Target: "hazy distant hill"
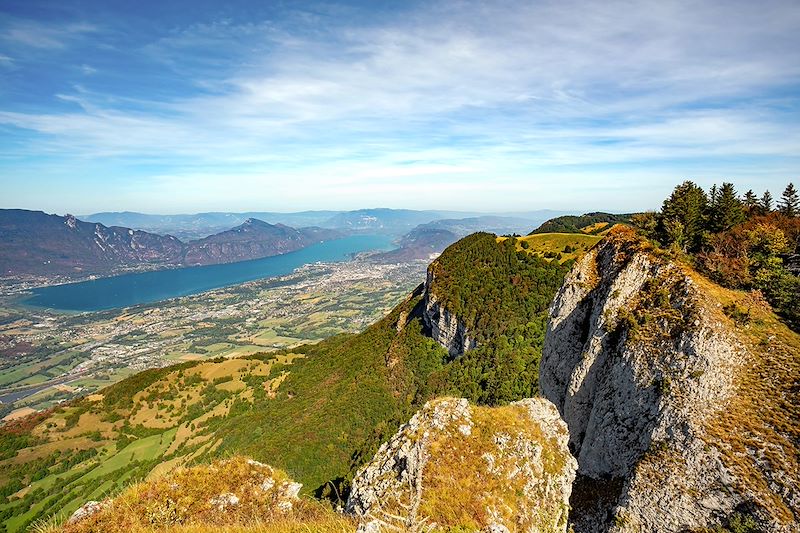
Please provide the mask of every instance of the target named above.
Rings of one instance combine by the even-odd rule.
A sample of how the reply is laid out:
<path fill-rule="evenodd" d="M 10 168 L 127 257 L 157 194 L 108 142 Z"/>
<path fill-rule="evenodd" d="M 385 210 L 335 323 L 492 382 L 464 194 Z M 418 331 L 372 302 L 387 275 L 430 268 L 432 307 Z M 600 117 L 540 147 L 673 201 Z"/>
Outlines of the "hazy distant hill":
<path fill-rule="evenodd" d="M 320 226 L 340 211 L 304 211 L 293 213 L 258 212 L 233 213 L 227 212 L 212 212 L 192 214 L 165 215 L 130 212 L 103 212 L 78 217 L 89 222 L 96 222 L 109 226 L 122 226 L 162 234 L 174 235 L 184 241 L 201 238 L 233 228 L 252 218 L 272 224 L 283 224 L 293 227 Z"/>
<path fill-rule="evenodd" d="M 247 219 L 237 227 L 206 238 L 185 243 L 170 234 L 164 236 L 139 230 L 82 221 L 71 215 L 61 216 L 26 210 L 0 210 L 0 276 L 21 276 L 106 274 L 128 268 L 218 264 L 253 259 L 281 254 L 300 249 L 317 242 L 341 237 L 341 233 L 316 227 L 297 229 L 282 225 L 274 225 L 255 219 Z"/>
<path fill-rule="evenodd" d="M 480 231 L 494 233 L 499 235 L 517 233 L 527 233 L 531 228 L 541 223 L 557 212 L 551 211 L 528 213 L 529 218 L 520 218 L 489 215 L 456 219 L 442 219 L 419 225 L 403 236 L 398 243 L 398 249 L 380 255 L 380 260 L 393 261 L 419 259 L 427 259 L 433 254 L 441 252 L 448 246 L 464 236 Z"/>
<path fill-rule="evenodd" d="M 332 217 L 321 225 L 328 227 L 354 232 L 377 233 L 400 236 L 406 233 L 418 225 L 427 223 L 444 218 L 463 217 L 472 215 L 474 213 L 443 211 L 422 211 L 401 209 L 375 208 L 343 212 Z"/>
<path fill-rule="evenodd" d="M 187 244 L 183 262 L 188 265 L 198 265 L 233 262 L 281 254 L 297 250 L 319 241 L 334 239 L 343 236 L 336 231 L 319 228 L 307 228 L 297 229 L 281 224 L 272 225 L 257 219 L 250 218 L 237 227 Z"/>

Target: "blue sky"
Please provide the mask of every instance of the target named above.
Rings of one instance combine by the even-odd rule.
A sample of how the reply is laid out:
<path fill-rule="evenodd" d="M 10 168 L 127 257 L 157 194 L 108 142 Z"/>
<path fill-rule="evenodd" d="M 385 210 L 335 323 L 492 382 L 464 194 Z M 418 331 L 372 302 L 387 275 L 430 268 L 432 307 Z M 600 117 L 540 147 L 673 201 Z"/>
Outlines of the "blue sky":
<path fill-rule="evenodd" d="M 705 186 L 726 180 L 777 196 L 789 180 L 800 181 L 800 2 L 787 1 L 490 1 L 316 2 L 0 0 L 0 206 L 78 213 L 112 210 L 170 213 L 208 211 L 343 209 L 378 206 L 496 211 L 552 209 L 626 211 L 657 207 L 675 183 L 690 178 Z"/>

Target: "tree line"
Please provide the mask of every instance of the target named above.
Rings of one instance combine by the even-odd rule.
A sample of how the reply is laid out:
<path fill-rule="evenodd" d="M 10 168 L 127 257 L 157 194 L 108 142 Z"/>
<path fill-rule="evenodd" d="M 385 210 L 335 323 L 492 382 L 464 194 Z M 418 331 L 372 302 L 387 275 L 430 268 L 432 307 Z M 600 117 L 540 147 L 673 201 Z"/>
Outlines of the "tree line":
<path fill-rule="evenodd" d="M 663 246 L 687 255 L 697 268 L 722 285 L 739 289 L 759 290 L 793 329 L 800 330 L 800 208 L 800 196 L 793 183 L 788 183 L 777 203 L 767 189 L 759 198 L 752 189 L 740 196 L 731 182 L 712 186 L 708 192 L 691 181 L 685 181 L 676 187 L 663 204 L 660 212 L 634 216 L 634 222 L 649 237 Z"/>

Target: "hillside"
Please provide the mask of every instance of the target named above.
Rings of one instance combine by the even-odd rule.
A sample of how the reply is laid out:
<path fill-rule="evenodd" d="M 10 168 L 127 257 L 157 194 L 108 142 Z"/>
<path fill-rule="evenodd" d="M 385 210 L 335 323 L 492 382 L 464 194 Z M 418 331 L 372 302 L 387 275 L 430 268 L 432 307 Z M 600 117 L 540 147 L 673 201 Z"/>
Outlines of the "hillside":
<path fill-rule="evenodd" d="M 315 227 L 296 229 L 281 225 L 273 225 L 254 219 L 248 219 L 238 227 L 198 240 L 185 243 L 170 235 L 164 236 L 124 227 L 108 227 L 101 224 L 81 221 L 70 215 L 62 217 L 33 211 L 0 209 L 0 277 L 53 276 L 79 277 L 91 274 L 113 274 L 124 270 L 149 269 L 183 266 L 207 265 L 256 259 L 293 251 L 317 242 L 341 237 L 341 233 Z"/>
<path fill-rule="evenodd" d="M 551 219 L 545 222 L 539 227 L 530 233 L 531 235 L 541 233 L 584 233 L 594 235 L 600 234 L 602 231 L 615 224 L 629 224 L 632 215 L 628 214 L 614 214 L 597 212 L 577 216 L 573 215 L 562 216 Z"/>
<path fill-rule="evenodd" d="M 281 224 L 273 225 L 250 217 L 235 228 L 187 243 L 184 251 L 182 263 L 186 265 L 205 265 L 241 261 L 281 254 L 297 250 L 319 241 L 337 239 L 343 235 L 336 231 L 319 228 L 305 228 L 297 229 Z"/>
<path fill-rule="evenodd" d="M 800 503 L 796 490 L 800 483 L 800 416 L 797 377 L 800 373 L 800 337 L 780 322 L 766 303 L 754 294 L 722 288 L 621 226 L 576 264 L 552 305 L 540 372 L 541 393 L 557 405 L 570 430 L 570 448 L 579 462 L 579 477 L 573 492 L 571 520 L 576 532 L 707 531 L 725 526 L 734 531 L 797 531 Z"/>
<path fill-rule="evenodd" d="M 0 509 L 8 531 L 15 531 L 58 508 L 69 514 L 87 501 L 115 493 L 134 480 L 167 474 L 175 468 L 242 454 L 275 467 L 303 485 L 302 498 L 315 496 L 343 506 L 353 490 L 355 501 L 398 501 L 398 509 L 361 507 L 366 518 L 385 520 L 416 507 L 459 524 L 486 524 L 483 514 L 463 514 L 458 502 L 481 490 L 457 491 L 475 482 L 472 477 L 455 484 L 432 482 L 443 494 L 428 500 L 403 491 L 414 478 L 399 468 L 429 449 L 434 480 L 459 466 L 437 450 L 460 449 L 460 457 L 484 457 L 489 444 L 507 440 L 475 436 L 466 446 L 457 441 L 472 431 L 457 422 L 444 440 L 428 440 L 405 421 L 434 416 L 425 402 L 448 395 L 493 407 L 540 394 L 553 403 L 570 432 L 565 437 L 579 469 L 570 493 L 569 523 L 575 532 L 794 531 L 797 527 L 800 419 L 797 377 L 800 373 L 800 340 L 757 295 L 719 287 L 678 257 L 670 255 L 623 226 L 617 226 L 576 260 L 549 260 L 521 248 L 516 240 L 479 232 L 455 243 L 428 267 L 428 280 L 384 318 L 360 334 L 338 336 L 288 352 L 184 364 L 143 372 L 85 399 L 4 427 L 0 437 L 2 493 L 7 499 Z M 508 423 L 508 416 L 475 410 L 471 420 L 492 424 Z M 516 439 L 510 467 L 525 458 L 532 446 Z M 556 513 L 557 530 L 568 527 L 564 515 Z M 460 406 L 441 420 L 463 416 Z M 487 496 L 499 498 L 507 494 L 497 487 Z M 511 417 L 516 432 L 523 427 L 516 414 Z M 392 486 L 392 471 L 406 481 Z M 328 524 L 337 517 L 323 513 L 321 519 Z M 531 496 L 520 488 L 515 497 Z"/>
<path fill-rule="evenodd" d="M 3 451 L 2 494 L 12 497 L 0 509 L 10 532 L 58 508 L 70 513 L 87 500 L 95 499 L 151 472 L 238 452 L 283 469 L 304 485 L 304 491 L 329 496 L 344 494 L 354 473 L 412 412 L 428 399 L 440 395 L 453 395 L 491 404 L 521 399 L 535 394 L 537 369 L 549 303 L 568 268 L 517 251 L 510 244 L 498 243 L 493 234 L 475 234 L 450 247 L 431 268 L 441 275 L 427 292 L 422 287 L 386 317 L 360 334 L 339 336 L 288 352 L 212 362 L 193 362 L 138 374 L 86 399 L 3 428 L 0 446 Z M 433 292 L 445 302 L 464 302 L 458 307 L 481 345 L 454 360 L 430 337 L 425 322 L 425 298 Z M 484 283 L 486 289 L 473 292 L 462 291 L 468 288 Z"/>
<path fill-rule="evenodd" d="M 185 245 L 175 237 L 158 235 L 119 227 L 108 227 L 98 224 L 83 222 L 70 215 L 65 216 L 49 215 L 41 212 L 2 209 L 0 213 L 0 275 L 6 276 L 63 274 L 68 275 L 81 275 L 90 273 L 107 272 L 119 267 L 146 264 L 157 266 L 177 265 L 181 262 Z"/>

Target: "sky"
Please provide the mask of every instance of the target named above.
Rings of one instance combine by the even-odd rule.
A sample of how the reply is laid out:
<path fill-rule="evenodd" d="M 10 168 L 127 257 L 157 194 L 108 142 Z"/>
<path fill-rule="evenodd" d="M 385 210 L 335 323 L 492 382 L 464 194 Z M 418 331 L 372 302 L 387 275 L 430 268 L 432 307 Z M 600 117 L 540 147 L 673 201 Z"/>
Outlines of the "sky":
<path fill-rule="evenodd" d="M 389 1 L 337 2 L 243 1 L 0 0 L 0 207 L 78 213 L 127 210 L 154 213 L 187 213 L 205 211 L 286 211 L 374 207 L 433 208 L 491 212 L 541 209 L 631 211 L 655 208 L 676 184 L 688 178 L 706 187 L 724 181 L 778 196 L 788 182 L 800 183 L 800 4 L 797 0 L 635 1 Z"/>

